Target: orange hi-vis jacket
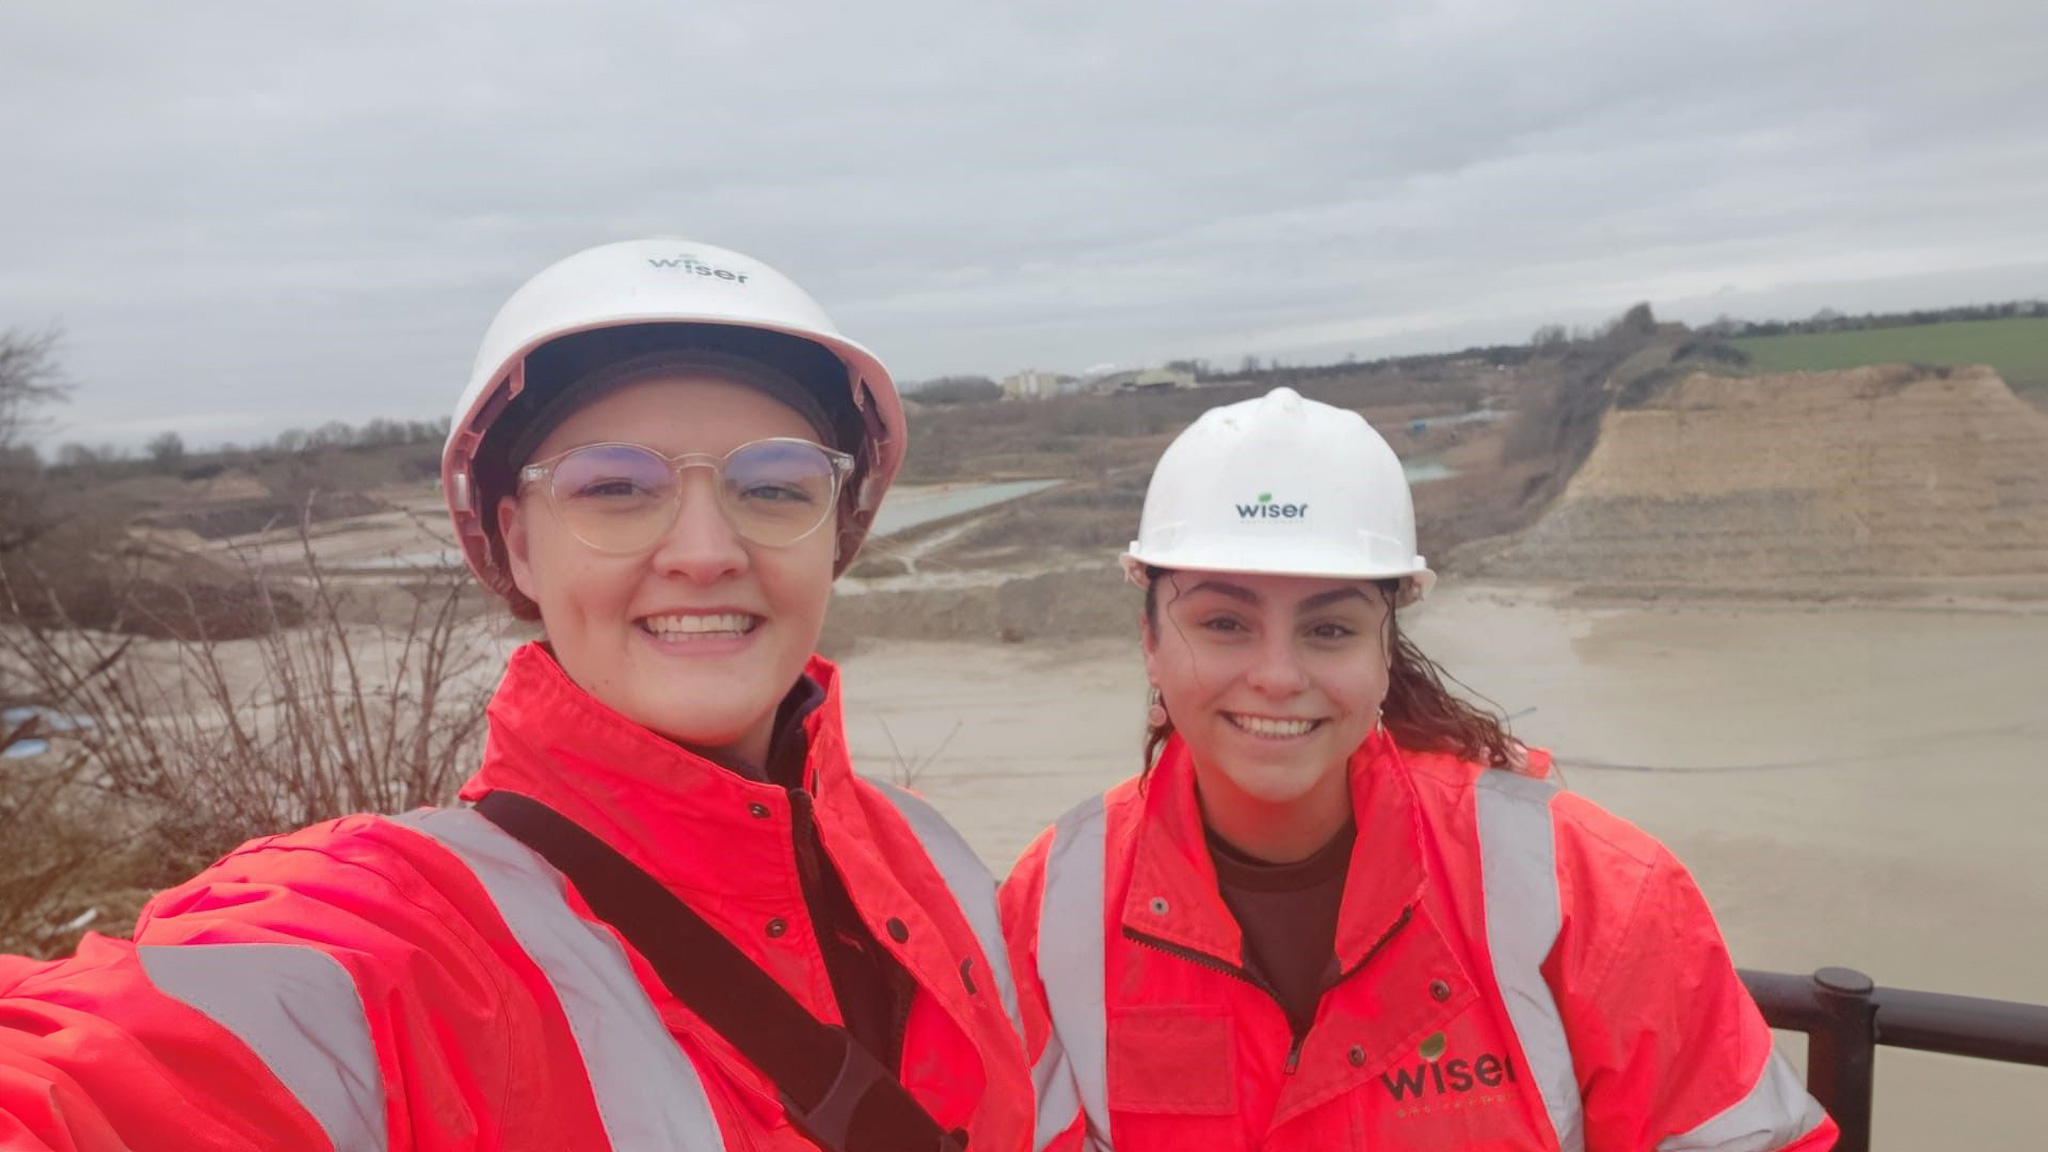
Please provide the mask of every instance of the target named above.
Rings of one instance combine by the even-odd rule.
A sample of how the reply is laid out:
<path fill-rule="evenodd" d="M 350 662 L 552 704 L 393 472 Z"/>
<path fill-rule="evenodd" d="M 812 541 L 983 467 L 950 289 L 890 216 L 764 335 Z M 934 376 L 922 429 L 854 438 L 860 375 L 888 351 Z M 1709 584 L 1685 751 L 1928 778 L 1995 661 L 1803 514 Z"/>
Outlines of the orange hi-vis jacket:
<path fill-rule="evenodd" d="M 1548 781 L 1549 756 L 1532 751 L 1527 772 L 1483 768 L 1449 756 L 1401 751 L 1384 733 L 1372 736 L 1348 764 L 1357 831 L 1334 938 L 1338 973 L 1302 1034 L 1245 963 L 1240 930 L 1219 893 L 1185 745 L 1173 739 L 1153 771 L 1075 809 L 1029 847 L 1001 892 L 1039 1095 L 1036 1149 L 1166 1152 L 1249 1150 L 1470 1150 L 1546 1152 L 1818 1151 L 1833 1146 L 1836 1128 L 1773 1049 L 1773 1037 L 1739 979 L 1704 900 L 1676 858 L 1646 834 Z"/>
<path fill-rule="evenodd" d="M 776 1088 L 663 988 L 645 958 L 591 914 L 581 895 L 537 855 L 470 808 L 340 820 L 245 845 L 190 882 L 153 899 L 130 942 L 90 937 L 73 959 L 45 964 L 0 958 L 0 1149 L 174 1152 L 269 1149 L 406 1150 L 815 1150 L 790 1124 Z M 917 986 L 903 1001 L 901 1080 L 944 1129 L 964 1129 L 976 1152 L 1016 1152 L 1029 1146 L 1033 1101 L 989 876 L 958 836 L 917 799 L 853 776 L 840 726 L 836 669 L 819 659 L 808 667 L 826 699 L 804 722 L 810 740 L 803 792 L 747 780 L 623 719 L 575 686 L 541 646 L 518 650 L 493 701 L 486 761 L 462 793 L 471 800 L 498 788 L 536 798 L 592 831 L 675 893 L 827 1024 L 842 1020 L 800 884 L 794 821 L 810 819 L 862 922 Z"/>

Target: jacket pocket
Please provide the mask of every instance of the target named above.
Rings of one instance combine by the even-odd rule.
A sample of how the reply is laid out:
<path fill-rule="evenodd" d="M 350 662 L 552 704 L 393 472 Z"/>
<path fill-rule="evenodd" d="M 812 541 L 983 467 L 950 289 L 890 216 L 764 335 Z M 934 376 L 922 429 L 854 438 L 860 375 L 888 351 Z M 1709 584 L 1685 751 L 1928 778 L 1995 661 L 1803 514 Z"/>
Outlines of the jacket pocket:
<path fill-rule="evenodd" d="M 1225 1008 L 1217 1006 L 1151 1006 L 1111 1011 L 1107 1052 L 1107 1101 L 1112 1110 L 1188 1116 L 1236 1116 L 1238 1109 L 1233 1021 Z"/>

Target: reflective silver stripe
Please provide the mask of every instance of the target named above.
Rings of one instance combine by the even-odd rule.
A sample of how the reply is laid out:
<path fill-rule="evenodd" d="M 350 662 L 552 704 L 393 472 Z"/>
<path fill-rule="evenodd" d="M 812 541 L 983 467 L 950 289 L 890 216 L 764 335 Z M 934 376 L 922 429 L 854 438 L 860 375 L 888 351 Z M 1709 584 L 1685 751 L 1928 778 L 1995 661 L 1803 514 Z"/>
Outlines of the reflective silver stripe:
<path fill-rule="evenodd" d="M 352 977 L 338 960 L 317 948 L 293 944 L 141 945 L 135 950 L 148 979 L 161 991 L 205 1015 L 246 1043 L 323 1128 L 337 1152 L 383 1152 L 388 1145 L 384 1086 L 364 1004 Z"/>
<path fill-rule="evenodd" d="M 1037 1112 L 1034 1128 L 1034 1148 L 1040 1152 L 1084 1114 L 1084 1109 L 1072 1064 L 1068 1059 L 1058 1033 L 1053 1032 L 1032 1071 Z M 1107 1142 L 1091 1139 L 1087 1142 L 1092 1148 L 1107 1149 Z"/>
<path fill-rule="evenodd" d="M 582 1059 L 611 1148 L 623 1152 L 668 1152 L 679 1149 L 718 1152 L 726 1146 L 695 1068 L 664 1025 L 618 942 L 603 928 L 579 918 L 566 901 L 564 879 L 538 855 L 472 809 L 456 808 L 412 812 L 392 819 L 430 837 L 459 857 L 480 881 L 519 944 L 547 978 L 561 1004 Z"/>
<path fill-rule="evenodd" d="M 870 780 L 901 812 L 953 895 L 980 944 L 1002 1006 L 1020 1037 L 1023 1032 L 1016 988 L 1002 931 L 995 882 L 986 866 L 951 824 L 925 800 L 893 784 Z"/>
<path fill-rule="evenodd" d="M 1497 769 L 1482 773 L 1475 787 L 1489 961 L 1527 1064 L 1527 1070 L 1542 1099 L 1561 1152 L 1584 1152 L 1583 1106 L 1561 1014 L 1541 969 L 1561 929 L 1561 907 L 1555 863 L 1555 842 L 1549 803 L 1559 790 L 1551 782 Z"/>
<path fill-rule="evenodd" d="M 1099 795 L 1068 812 L 1057 824 L 1046 862 L 1037 951 L 1039 972 L 1046 993 L 1054 1037 L 1033 1070 L 1039 1100 L 1034 1146 L 1041 1150 L 1073 1124 L 1077 1103 L 1087 1119 L 1089 1147 L 1107 1152 L 1112 1146 L 1106 1097 L 1105 900 L 1106 809 Z"/>
<path fill-rule="evenodd" d="M 1796 1073 L 1777 1050 L 1774 1043 L 1755 1084 L 1741 1101 L 1690 1131 L 1658 1142 L 1657 1152 L 1775 1152 L 1817 1129 L 1826 1118 L 1819 1104 L 1805 1091 Z"/>

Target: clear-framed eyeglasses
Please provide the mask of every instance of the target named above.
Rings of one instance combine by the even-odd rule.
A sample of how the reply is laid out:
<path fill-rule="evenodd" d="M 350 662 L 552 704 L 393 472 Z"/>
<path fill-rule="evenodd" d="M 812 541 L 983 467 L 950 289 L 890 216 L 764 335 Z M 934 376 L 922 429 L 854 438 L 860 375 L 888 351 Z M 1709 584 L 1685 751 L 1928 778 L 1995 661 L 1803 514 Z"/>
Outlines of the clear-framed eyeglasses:
<path fill-rule="evenodd" d="M 721 457 L 701 452 L 669 457 L 645 446 L 617 441 L 583 445 L 520 468 L 520 485 L 541 485 L 559 522 L 580 542 L 600 553 L 627 554 L 651 549 L 670 530 L 681 512 L 684 470 L 699 467 L 712 469 L 718 506 L 734 532 L 751 542 L 774 547 L 793 545 L 833 518 L 841 486 L 856 465 L 853 456 L 799 438 L 770 438 L 742 444 Z"/>

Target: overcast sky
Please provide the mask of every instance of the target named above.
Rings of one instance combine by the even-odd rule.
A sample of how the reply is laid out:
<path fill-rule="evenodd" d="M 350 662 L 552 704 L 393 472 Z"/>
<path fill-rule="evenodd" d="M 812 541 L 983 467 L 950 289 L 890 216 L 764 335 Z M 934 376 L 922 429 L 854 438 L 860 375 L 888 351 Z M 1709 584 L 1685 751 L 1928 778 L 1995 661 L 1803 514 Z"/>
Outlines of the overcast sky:
<path fill-rule="evenodd" d="M 1199 3 L 925 0 L 568 3 L 359 0 L 343 4 L 10 0 L 0 6 L 0 328 L 62 325 L 75 394 L 50 441 L 137 443 L 168 427 L 195 444 L 266 437 L 293 425 L 446 415 L 491 313 L 525 276 L 574 249 L 635 235 L 675 235 L 748 251 L 789 273 L 903 378 L 1277 354 L 1299 364 L 1521 339 L 1542 322 L 1591 323 L 1643 298 L 1675 318 L 1766 317 L 2048 296 L 2048 4 L 2037 0 L 1714 0 L 1690 3 L 1492 0 Z"/>

